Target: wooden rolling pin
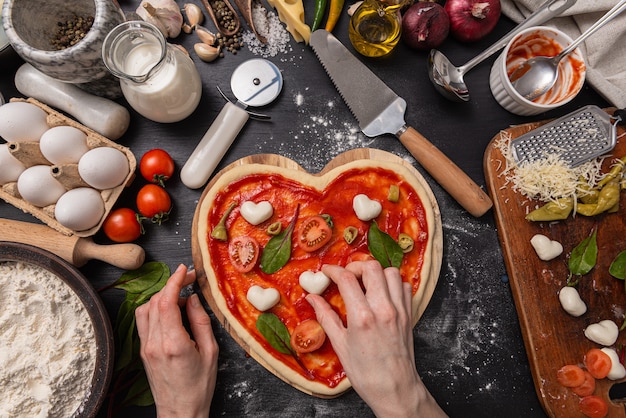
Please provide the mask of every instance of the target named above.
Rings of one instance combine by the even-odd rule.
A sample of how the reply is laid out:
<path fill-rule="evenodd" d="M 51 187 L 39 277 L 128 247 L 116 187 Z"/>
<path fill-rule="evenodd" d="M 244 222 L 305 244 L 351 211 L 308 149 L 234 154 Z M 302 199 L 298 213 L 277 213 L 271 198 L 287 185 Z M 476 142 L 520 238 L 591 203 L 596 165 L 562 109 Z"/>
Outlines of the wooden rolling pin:
<path fill-rule="evenodd" d="M 141 246 L 134 244 L 123 244 L 101 245 L 94 243 L 92 239 L 73 236 L 66 236 L 44 225 L 0 218 L 0 241 L 9 241 L 32 245 L 50 251 L 76 266 L 81 267 L 92 259 L 103 261 L 120 268 L 128 270 L 139 268 L 145 260 L 145 252 Z"/>

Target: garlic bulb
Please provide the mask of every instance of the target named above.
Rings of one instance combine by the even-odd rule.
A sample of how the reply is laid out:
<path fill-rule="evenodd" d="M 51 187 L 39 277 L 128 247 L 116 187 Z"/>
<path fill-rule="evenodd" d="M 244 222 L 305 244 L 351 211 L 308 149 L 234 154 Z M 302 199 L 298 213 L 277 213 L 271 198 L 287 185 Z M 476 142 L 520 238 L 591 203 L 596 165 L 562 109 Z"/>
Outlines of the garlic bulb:
<path fill-rule="evenodd" d="M 163 34 L 167 38 L 175 38 L 180 34 L 183 24 L 183 17 L 179 7 L 174 0 L 143 0 L 135 12 L 145 21 L 154 24 Z"/>

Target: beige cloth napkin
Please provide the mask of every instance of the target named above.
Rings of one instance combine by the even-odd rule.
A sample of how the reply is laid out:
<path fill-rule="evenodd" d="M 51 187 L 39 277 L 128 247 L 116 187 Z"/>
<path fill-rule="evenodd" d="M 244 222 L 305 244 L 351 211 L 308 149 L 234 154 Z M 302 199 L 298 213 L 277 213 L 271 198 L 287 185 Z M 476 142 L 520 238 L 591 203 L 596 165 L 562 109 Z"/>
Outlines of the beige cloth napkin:
<path fill-rule="evenodd" d="M 626 11 L 623 12 L 593 34 L 580 46 L 586 62 L 587 70 L 586 79 L 591 86 L 611 104 L 620 108 L 626 107 Z M 574 5 L 564 12 L 562 16 L 549 21 L 544 25 L 556 27 L 575 39 L 616 4 L 617 0 L 578 0 Z M 543 4 L 547 0 L 501 0 L 503 14 L 518 23 Z"/>

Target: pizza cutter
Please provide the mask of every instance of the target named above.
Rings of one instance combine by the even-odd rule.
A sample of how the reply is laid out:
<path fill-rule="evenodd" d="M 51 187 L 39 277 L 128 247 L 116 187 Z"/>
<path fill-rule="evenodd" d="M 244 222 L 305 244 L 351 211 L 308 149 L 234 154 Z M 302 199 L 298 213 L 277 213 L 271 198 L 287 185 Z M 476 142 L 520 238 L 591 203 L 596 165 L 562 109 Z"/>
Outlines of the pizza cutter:
<path fill-rule="evenodd" d="M 275 64 L 263 58 L 254 58 L 244 62 L 235 69 L 231 77 L 231 90 L 237 100 L 234 104 L 218 89 L 227 102 L 186 162 L 180 173 L 181 180 L 188 188 L 195 189 L 202 187 L 208 180 L 240 131 L 250 117 L 261 120 L 269 120 L 269 116 L 256 113 L 247 110 L 248 106 L 257 107 L 264 106 L 276 99 L 282 89 L 283 81 L 282 74 Z"/>

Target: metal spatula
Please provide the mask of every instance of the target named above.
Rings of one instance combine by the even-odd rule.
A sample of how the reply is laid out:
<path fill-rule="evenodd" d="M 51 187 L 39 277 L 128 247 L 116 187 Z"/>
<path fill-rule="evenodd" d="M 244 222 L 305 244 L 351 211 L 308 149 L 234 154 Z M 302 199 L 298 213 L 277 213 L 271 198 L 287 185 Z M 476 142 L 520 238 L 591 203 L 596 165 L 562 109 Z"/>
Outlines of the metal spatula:
<path fill-rule="evenodd" d="M 525 162 L 533 162 L 542 158 L 549 154 L 558 154 L 561 160 L 573 167 L 605 154 L 615 148 L 617 137 L 617 124 L 622 120 L 622 116 L 612 116 L 595 105 L 589 105 L 539 127 L 511 141 L 511 149 L 514 160 L 518 163 Z"/>

